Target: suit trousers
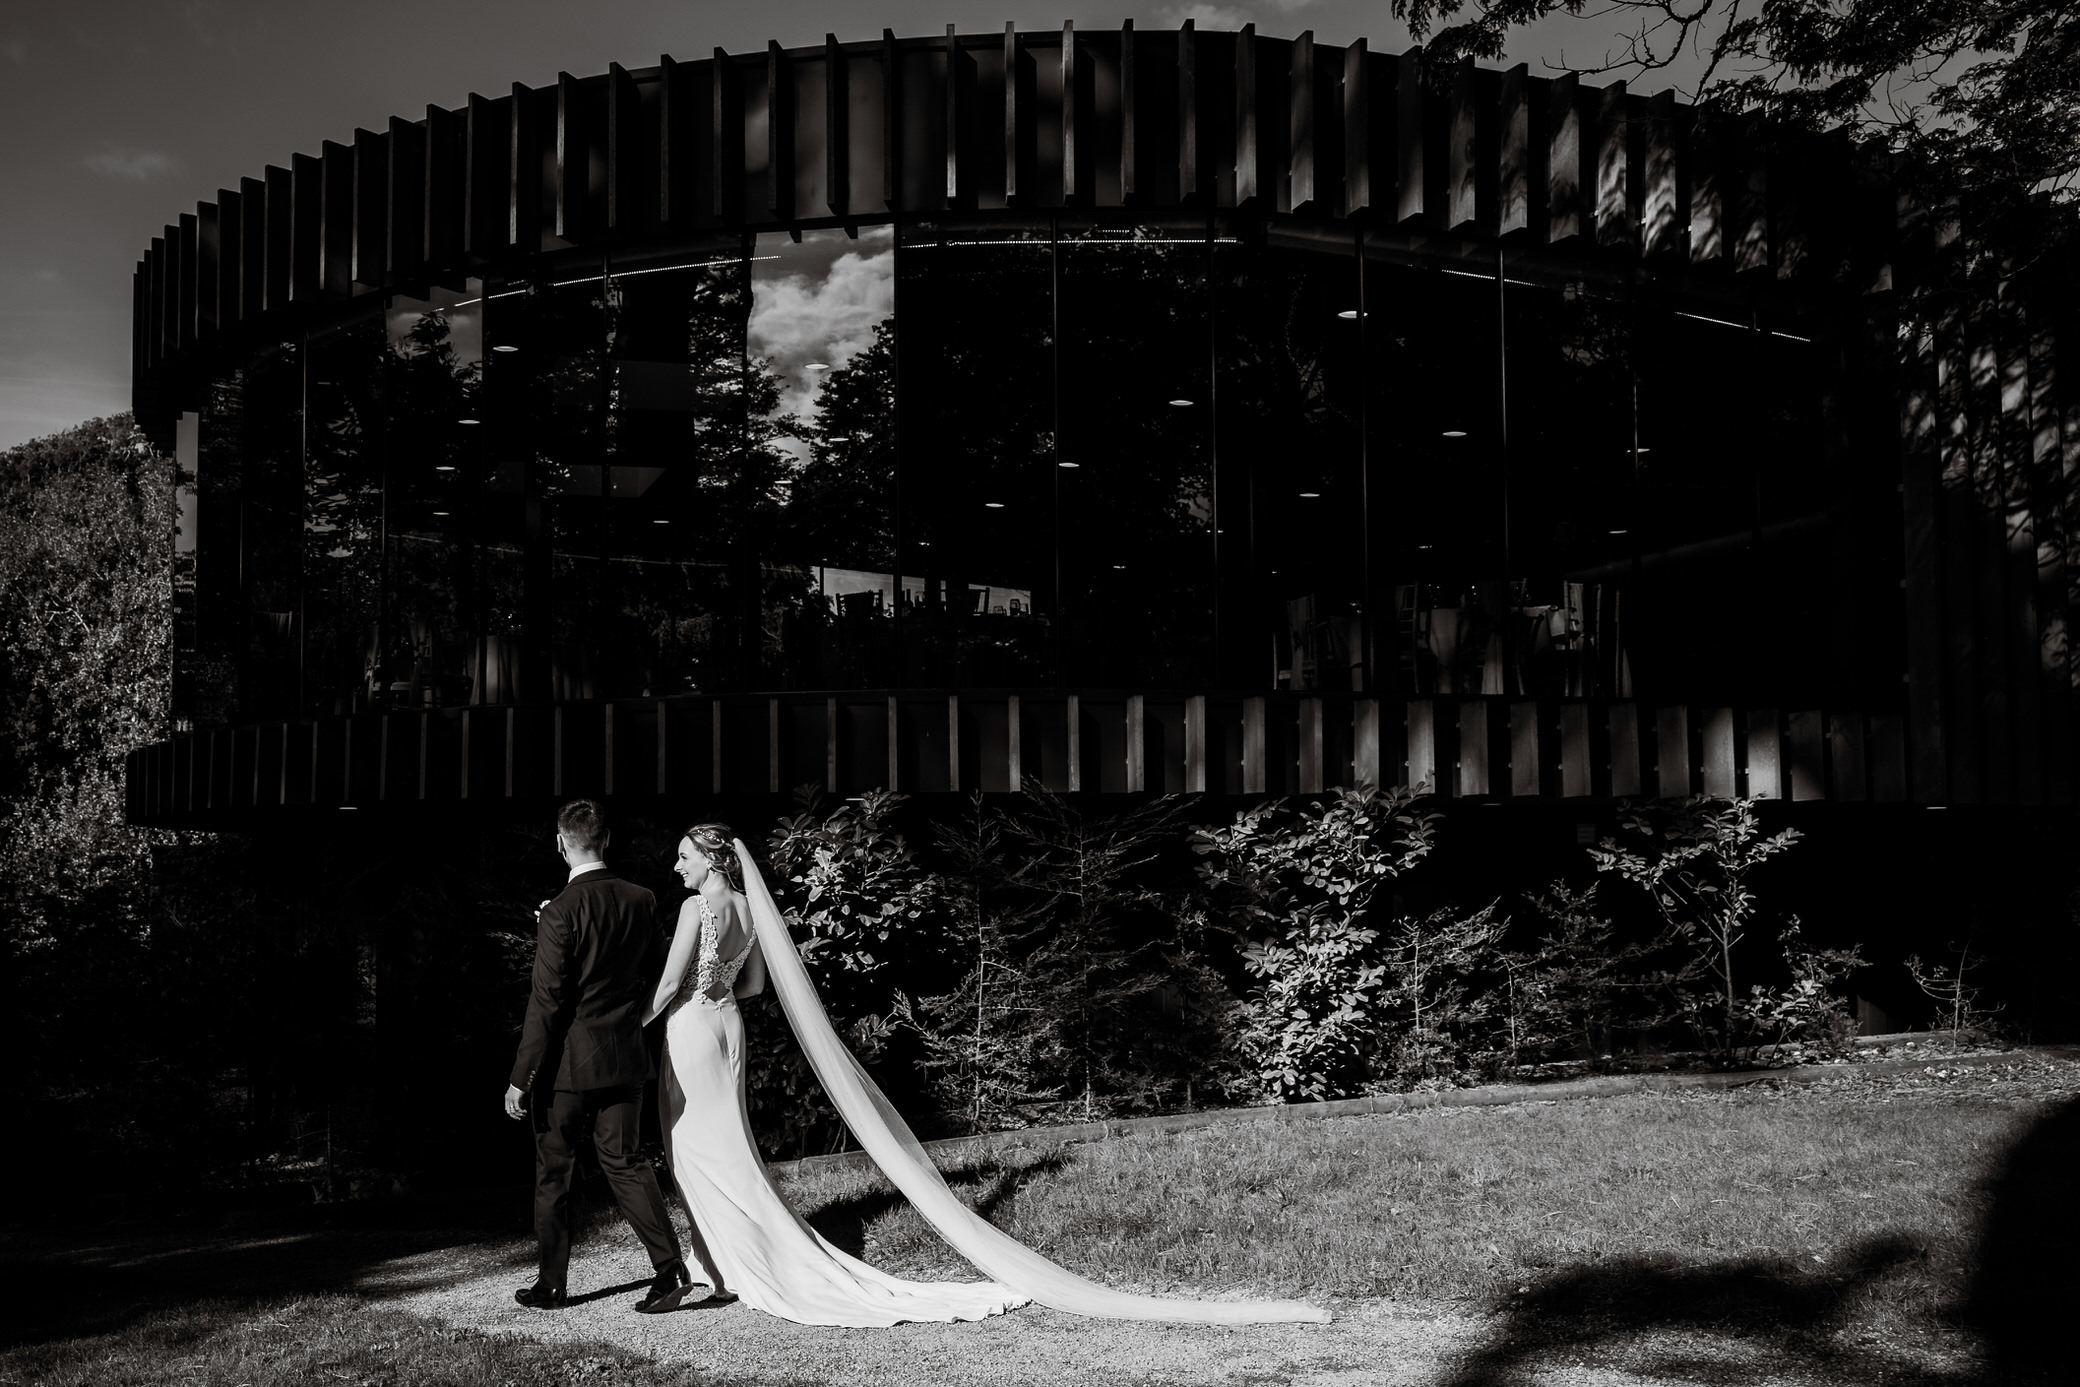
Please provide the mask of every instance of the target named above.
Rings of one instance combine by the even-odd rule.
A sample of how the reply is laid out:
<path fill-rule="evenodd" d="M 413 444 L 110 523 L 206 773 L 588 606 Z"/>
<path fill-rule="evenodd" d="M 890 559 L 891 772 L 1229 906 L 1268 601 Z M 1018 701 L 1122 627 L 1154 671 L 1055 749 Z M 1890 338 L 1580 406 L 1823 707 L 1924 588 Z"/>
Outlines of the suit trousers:
<path fill-rule="evenodd" d="M 537 1091 L 532 1098 L 537 1164 L 535 1221 L 540 1253 L 538 1285 L 565 1289 L 572 1238 L 572 1182 L 578 1153 L 588 1129 L 617 1206 L 649 1254 L 654 1267 L 661 1268 L 681 1259 L 680 1246 L 652 1167 L 639 1156 L 640 1113 L 645 1085 L 633 1084 L 585 1091 Z"/>

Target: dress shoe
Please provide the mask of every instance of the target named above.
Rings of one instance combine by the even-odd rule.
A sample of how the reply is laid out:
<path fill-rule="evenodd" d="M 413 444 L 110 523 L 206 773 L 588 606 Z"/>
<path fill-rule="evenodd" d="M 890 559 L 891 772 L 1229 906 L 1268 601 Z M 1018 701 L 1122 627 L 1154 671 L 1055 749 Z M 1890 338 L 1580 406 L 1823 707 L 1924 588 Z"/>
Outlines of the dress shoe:
<path fill-rule="evenodd" d="M 640 1313 L 653 1314 L 666 1313 L 679 1307 L 694 1283 L 684 1262 L 674 1261 L 657 1269 L 656 1277 L 642 1299 L 634 1308 Z"/>
<path fill-rule="evenodd" d="M 537 1309 L 562 1309 L 567 1305 L 567 1292 L 563 1289 L 536 1285 L 514 1291 L 514 1298 L 517 1303 L 525 1307 Z"/>

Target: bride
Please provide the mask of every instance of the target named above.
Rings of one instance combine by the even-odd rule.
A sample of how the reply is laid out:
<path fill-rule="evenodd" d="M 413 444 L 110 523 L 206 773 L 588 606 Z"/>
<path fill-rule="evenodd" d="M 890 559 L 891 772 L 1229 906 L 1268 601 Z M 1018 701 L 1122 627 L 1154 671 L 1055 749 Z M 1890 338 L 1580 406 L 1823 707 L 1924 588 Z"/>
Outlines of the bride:
<path fill-rule="evenodd" d="M 904 1122 L 835 1034 L 794 948 L 788 929 L 745 846 L 723 824 L 705 823 L 689 829 L 680 842 L 676 870 L 693 893 L 684 904 L 662 978 L 644 1022 L 666 1014 L 666 1056 L 659 1082 L 672 1171 L 692 1218 L 692 1248 L 713 1291 L 798 1323 L 860 1327 L 984 1318 L 1032 1302 L 1087 1316 L 1200 1323 L 1328 1321 L 1326 1311 L 1297 1301 L 1202 1302 L 1117 1293 L 1067 1271 L 1000 1231 L 959 1201 Z M 743 1020 L 736 1000 L 758 993 L 769 981 L 818 1079 L 861 1145 L 936 1231 L 991 1280 L 925 1283 L 892 1278 L 831 1245 L 786 1204 L 757 1151 L 746 1104 Z"/>

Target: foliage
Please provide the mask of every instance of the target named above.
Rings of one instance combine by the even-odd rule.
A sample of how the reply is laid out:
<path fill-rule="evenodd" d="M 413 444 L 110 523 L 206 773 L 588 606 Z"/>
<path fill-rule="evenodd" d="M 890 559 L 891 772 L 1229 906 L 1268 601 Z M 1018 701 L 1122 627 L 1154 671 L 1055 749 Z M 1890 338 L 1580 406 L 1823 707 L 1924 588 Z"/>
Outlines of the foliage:
<path fill-rule="evenodd" d="M 1759 1044 L 1781 1047 L 1796 1045 L 1802 1050 L 1839 1058 L 1854 1051 L 1855 1022 L 1842 984 L 1853 970 L 1867 965 L 1857 945 L 1843 951 L 1806 946 L 1796 916 L 1782 930 L 1781 946 L 1790 981 L 1780 989 L 1753 985 L 1746 1003 L 1746 1025 Z"/>
<path fill-rule="evenodd" d="M 769 838 L 770 884 L 825 1007 L 864 1064 L 874 1064 L 893 1028 L 901 987 L 915 985 L 911 974 L 925 957 L 943 947 L 944 885 L 920 861 L 890 820 L 906 797 L 878 789 L 825 810 L 822 791 L 806 785 L 795 792 L 801 812 L 781 820 Z M 747 1089 L 768 1150 L 804 1150 L 813 1137 L 840 1142 L 844 1130 L 769 993 L 747 1005 Z"/>
<path fill-rule="evenodd" d="M 1258 983 L 1244 1003 L 1241 1039 L 1261 1094 L 1270 1101 L 1328 1097 L 1353 1091 L 1362 1084 L 1379 1041 L 1376 1013 L 1388 972 L 1373 948 L 1379 933 L 1363 923 L 1378 891 L 1432 851 L 1436 815 L 1415 812 L 1413 791 L 1338 788 L 1322 801 L 1294 806 L 1278 799 L 1240 811 L 1227 827 L 1200 830 L 1193 838 L 1208 910 L 1244 940 L 1246 968 Z"/>
<path fill-rule="evenodd" d="M 1645 890 L 1674 938 L 1690 946 L 1717 984 L 1723 1001 L 1717 1037 L 1722 1053 L 1731 1054 L 1741 1025 L 1733 953 L 1753 922 L 1757 906 L 1748 879 L 1756 866 L 1791 847 L 1801 835 L 1793 828 L 1762 838 L 1751 799 L 1719 800 L 1696 795 L 1677 806 L 1628 810 L 1621 820 L 1620 831 L 1647 839 L 1645 850 L 1634 850 L 1607 836 L 1589 852 L 1598 872 L 1614 872 Z"/>
<path fill-rule="evenodd" d="M 97 926 L 110 909 L 142 931 L 152 835 L 123 823 L 124 756 L 167 730 L 173 580 L 167 556 L 175 526 L 172 462 L 153 452 L 127 416 L 114 416 L 25 444 L 0 455 L 0 784 L 0 891 L 5 891 L 5 938 L 12 949 L 52 946 L 86 898 L 97 899 Z"/>
<path fill-rule="evenodd" d="M 1970 981 L 1972 973 L 1985 965 L 1985 957 L 1971 952 L 1971 934 L 1967 934 L 1964 944 L 1950 944 L 1956 962 L 1924 965 L 1918 954 L 1909 956 L 1904 964 L 1919 989 L 1942 1009 L 1934 1029 L 1947 1030 L 1953 1050 L 1961 1048 L 1967 1037 L 1982 1036 L 1993 1031 L 1993 1018 L 2005 1007 L 1981 1005 L 1980 999 L 1986 988 Z"/>
<path fill-rule="evenodd" d="M 1398 1080 L 1425 1082 L 1451 1076 L 1481 1039 L 1496 1004 L 1492 991 L 1479 986 L 1495 964 L 1497 947 L 1508 920 L 1497 920 L 1494 903 L 1463 918 L 1447 908 L 1422 917 L 1399 915 L 1382 935 L 1381 964 L 1384 974 L 1375 1015 L 1392 1039 L 1387 1063 Z"/>
<path fill-rule="evenodd" d="M 2017 266 L 2036 261 L 2056 266 L 2074 242 L 2080 202 L 2080 13 L 2062 0 L 2006 0 L 1986 6 L 1924 0 L 1778 0 L 1744 9 L 1738 0 L 1619 0 L 1596 14 L 1628 28 L 1599 63 L 1575 70 L 1642 75 L 1697 56 L 1704 64 L 1692 95 L 1705 118 L 1732 118 L 1754 111 L 1790 129 L 1849 132 L 1898 156 L 1893 166 L 1923 207 L 1965 206 L 1973 213 L 1961 230 L 1967 242 Z M 1432 72 L 1443 73 L 1459 55 L 1498 58 L 1514 32 L 1561 12 L 1582 15 L 1582 0 L 1482 0 L 1465 19 L 1467 0 L 1395 0 L 1394 9 L 1419 40 L 1431 35 Z"/>
<path fill-rule="evenodd" d="M 950 992 L 898 1000 L 898 1014 L 924 1043 L 922 1062 L 940 1112 L 963 1131 L 978 1132 L 1025 1125 L 1018 1108 L 1058 1098 L 1062 1085 L 1047 1086 L 1048 1076 L 1065 1068 L 1053 1017 L 1044 1010 L 1025 960 L 1036 935 L 1045 928 L 1031 884 L 1038 865 L 1029 858 L 1014 858 L 1005 813 L 978 794 L 970 796 L 959 819 L 938 829 L 937 840 L 950 871 L 947 880 L 953 943 L 969 965 Z"/>
<path fill-rule="evenodd" d="M 1653 967 L 1656 949 L 1638 941 L 1620 943 L 1614 924 L 1598 909 L 1596 882 L 1579 889 L 1557 880 L 1542 893 L 1530 897 L 1531 908 L 1549 924 L 1534 950 L 1501 954 L 1497 961 L 1502 970 L 1503 1043 L 1511 1064 L 1611 1053 L 1620 1029 L 1642 1031 L 1666 1023 L 1676 1013 L 1660 999 L 1678 991 L 1701 971 L 1701 965 L 1689 959 L 1672 972 Z"/>

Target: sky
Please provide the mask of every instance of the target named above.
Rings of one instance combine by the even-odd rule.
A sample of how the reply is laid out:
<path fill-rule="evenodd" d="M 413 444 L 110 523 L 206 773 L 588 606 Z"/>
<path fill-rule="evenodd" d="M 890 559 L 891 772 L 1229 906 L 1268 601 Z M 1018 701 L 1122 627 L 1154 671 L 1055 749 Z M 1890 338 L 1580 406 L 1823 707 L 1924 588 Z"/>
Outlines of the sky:
<path fill-rule="evenodd" d="M 419 116 L 428 102 L 456 108 L 469 94 L 604 72 L 609 62 L 648 67 L 664 52 L 683 59 L 762 49 L 769 37 L 789 46 L 876 38 L 884 26 L 905 37 L 943 32 L 946 23 L 985 33 L 1014 20 L 1021 29 L 1114 28 L 1126 16 L 1147 27 L 1170 27 L 1188 15 L 1208 29 L 1256 23 L 1260 33 L 1285 38 L 1309 29 L 1325 44 L 1368 38 L 1375 50 L 1397 51 L 1410 41 L 1385 0 L 1275 0 L 1227 4 L 1149 4 L 1141 10 L 1060 0 L 1046 8 L 954 0 L 760 0 L 756 4 L 695 0 L 358 0 L 350 5 L 287 0 L 12 0 L 0 8 L 0 208 L 0 449 L 129 407 L 131 270 L 153 235 L 220 189 L 361 127 L 382 129 L 389 115 Z M 1593 60 L 1613 46 L 1610 19 L 1559 19 L 1531 31 L 1509 61 Z M 869 277 L 874 247 L 859 244 L 855 263 L 834 262 L 828 272 Z M 790 313 L 814 313 L 820 289 L 805 281 Z"/>

